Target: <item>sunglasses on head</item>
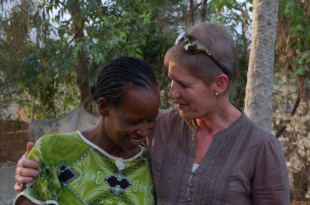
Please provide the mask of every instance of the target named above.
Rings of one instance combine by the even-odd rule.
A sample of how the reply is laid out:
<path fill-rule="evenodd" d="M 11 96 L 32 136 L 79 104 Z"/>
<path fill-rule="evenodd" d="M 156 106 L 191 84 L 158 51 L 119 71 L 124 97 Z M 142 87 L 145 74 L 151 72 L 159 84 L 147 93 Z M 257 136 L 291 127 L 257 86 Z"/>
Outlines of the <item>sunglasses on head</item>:
<path fill-rule="evenodd" d="M 199 41 L 199 40 L 192 36 L 187 34 L 183 31 L 177 38 L 175 42 L 175 46 L 176 45 L 182 40 L 183 40 L 183 48 L 185 52 L 189 54 L 194 55 L 200 52 L 206 53 L 213 61 L 222 71 L 222 72 L 228 76 L 229 76 L 227 70 L 215 59 L 211 53 L 206 47 L 206 46 Z"/>

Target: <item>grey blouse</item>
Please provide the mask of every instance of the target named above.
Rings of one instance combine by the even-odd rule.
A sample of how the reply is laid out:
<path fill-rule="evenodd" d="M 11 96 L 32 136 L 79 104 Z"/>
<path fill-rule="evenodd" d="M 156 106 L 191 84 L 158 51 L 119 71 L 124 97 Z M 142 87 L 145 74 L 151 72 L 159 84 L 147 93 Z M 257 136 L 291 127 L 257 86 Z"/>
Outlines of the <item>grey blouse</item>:
<path fill-rule="evenodd" d="M 248 205 L 252 204 L 271 205 L 289 205 L 290 201 L 289 197 L 290 191 L 287 168 L 285 162 L 284 155 L 279 141 L 272 135 L 250 120 L 243 112 L 239 119 L 228 128 L 216 134 L 212 143 L 206 155 L 196 171 L 192 172 L 192 167 L 195 157 L 197 127 L 192 120 L 185 120 L 180 118 L 178 109 L 161 111 L 156 120 L 157 122 L 156 127 L 152 135 L 147 138 L 147 147 L 151 161 L 153 177 L 155 183 L 157 199 L 157 204 L 191 204 L 196 205 L 200 204 L 217 205 L 227 204 L 232 205 Z"/>

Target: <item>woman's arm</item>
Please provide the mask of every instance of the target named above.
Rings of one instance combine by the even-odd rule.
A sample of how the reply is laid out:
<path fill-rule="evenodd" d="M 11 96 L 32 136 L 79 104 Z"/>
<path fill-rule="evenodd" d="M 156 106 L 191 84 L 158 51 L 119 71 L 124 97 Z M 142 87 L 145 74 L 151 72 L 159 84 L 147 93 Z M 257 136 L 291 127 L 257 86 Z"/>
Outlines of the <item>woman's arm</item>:
<path fill-rule="evenodd" d="M 260 205 L 275 205 L 273 204 L 282 205 L 290 205 L 290 187 L 287 166 L 286 168 L 285 158 L 283 153 L 282 148 L 278 140 L 272 135 L 265 143 L 261 150 L 259 151 L 257 159 L 255 161 L 255 175 L 251 185 L 252 195 L 253 204 Z"/>
<path fill-rule="evenodd" d="M 44 136 L 38 139 L 33 148 L 31 143 L 29 146 L 27 151 L 32 147 L 32 150 L 27 154 L 27 158 L 38 162 L 39 166 L 37 171 L 39 171 L 39 175 L 34 178 L 33 182 L 27 184 L 23 186 L 25 188 L 22 193 L 16 196 L 14 203 L 16 205 L 21 197 L 26 197 L 35 204 L 58 204 L 57 201 L 61 193 L 62 189 L 61 184 L 58 178 L 58 174 L 60 170 L 58 166 L 54 169 L 49 165 L 54 164 L 55 158 L 50 158 L 46 161 L 49 156 L 54 156 L 53 154 L 57 152 L 57 139 L 55 141 L 54 137 L 57 135 L 51 135 L 49 136 Z M 28 200 L 23 199 L 20 203 L 25 204 L 29 204 Z M 21 162 L 18 164 L 23 165 L 23 163 Z"/>
<path fill-rule="evenodd" d="M 15 191 L 20 192 L 21 192 L 23 188 L 21 185 L 24 183 L 29 183 L 33 181 L 33 177 L 35 177 L 39 175 L 39 172 L 36 170 L 30 168 L 38 168 L 40 164 L 35 161 L 32 161 L 28 159 L 27 160 L 27 155 L 30 151 L 33 148 L 34 144 L 33 142 L 28 142 L 27 146 L 27 150 L 26 152 L 17 163 L 17 167 L 15 173 L 15 179 L 17 183 L 14 186 Z"/>

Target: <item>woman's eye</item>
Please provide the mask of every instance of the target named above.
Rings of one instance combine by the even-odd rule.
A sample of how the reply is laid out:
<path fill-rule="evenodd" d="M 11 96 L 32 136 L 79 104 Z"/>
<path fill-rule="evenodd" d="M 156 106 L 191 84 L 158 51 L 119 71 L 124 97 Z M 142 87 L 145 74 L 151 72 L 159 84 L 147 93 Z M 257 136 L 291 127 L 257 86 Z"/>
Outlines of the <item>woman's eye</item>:
<path fill-rule="evenodd" d="M 149 119 L 148 122 L 149 123 L 150 123 L 154 122 L 155 118 L 151 118 L 153 119 Z"/>
<path fill-rule="evenodd" d="M 140 123 L 139 121 L 128 121 L 126 122 L 132 125 L 136 125 Z"/>
<path fill-rule="evenodd" d="M 187 88 L 189 86 L 183 85 L 185 84 L 180 83 L 180 86 L 183 88 Z"/>

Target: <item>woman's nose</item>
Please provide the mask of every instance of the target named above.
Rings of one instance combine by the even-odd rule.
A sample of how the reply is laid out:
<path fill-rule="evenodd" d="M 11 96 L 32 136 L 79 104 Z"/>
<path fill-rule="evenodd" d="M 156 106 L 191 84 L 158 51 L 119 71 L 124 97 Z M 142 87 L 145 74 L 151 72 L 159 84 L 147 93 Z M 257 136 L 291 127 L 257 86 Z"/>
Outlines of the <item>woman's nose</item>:
<path fill-rule="evenodd" d="M 144 123 L 138 128 L 137 133 L 137 134 L 143 137 L 147 137 L 150 133 L 152 129 L 150 125 L 148 124 L 150 123 Z"/>
<path fill-rule="evenodd" d="M 171 87 L 169 93 L 168 92 L 168 97 L 171 99 L 175 99 L 180 97 L 179 94 L 178 90 L 177 92 L 176 84 L 175 83 L 171 83 Z"/>

